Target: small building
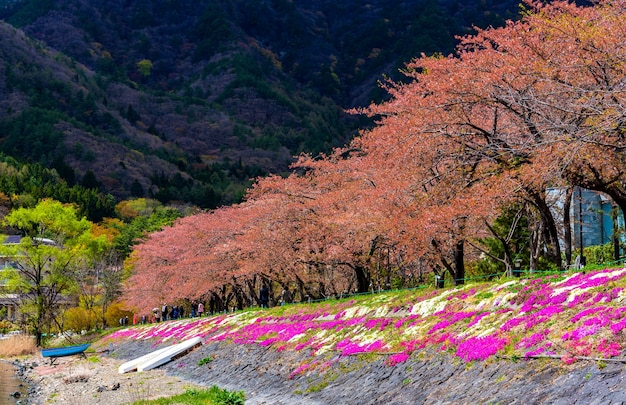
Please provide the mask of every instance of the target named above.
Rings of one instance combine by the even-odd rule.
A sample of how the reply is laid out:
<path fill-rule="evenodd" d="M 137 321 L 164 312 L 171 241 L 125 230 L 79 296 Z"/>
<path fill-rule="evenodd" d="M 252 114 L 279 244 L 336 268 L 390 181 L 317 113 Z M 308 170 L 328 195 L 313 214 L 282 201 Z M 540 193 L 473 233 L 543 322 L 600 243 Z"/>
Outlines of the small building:
<path fill-rule="evenodd" d="M 602 245 L 613 241 L 613 231 L 616 226 L 622 230 L 624 226 L 624 217 L 620 210 L 618 215 L 614 216 L 613 211 L 619 209 L 610 198 L 599 192 L 576 187 L 573 192 L 570 207 L 570 218 L 572 237 L 572 249 L 591 246 Z M 564 247 L 563 226 L 563 212 L 566 188 L 549 188 L 547 192 L 548 201 L 553 215 L 561 233 L 559 240 L 562 248 Z M 614 224 L 614 217 L 616 218 L 618 224 Z"/>

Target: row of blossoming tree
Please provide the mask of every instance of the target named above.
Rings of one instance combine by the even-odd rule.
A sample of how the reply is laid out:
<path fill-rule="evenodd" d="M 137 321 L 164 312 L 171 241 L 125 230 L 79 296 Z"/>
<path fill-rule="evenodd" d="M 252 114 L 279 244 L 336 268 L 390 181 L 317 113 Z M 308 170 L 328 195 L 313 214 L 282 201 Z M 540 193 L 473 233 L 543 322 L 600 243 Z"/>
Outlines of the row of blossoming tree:
<path fill-rule="evenodd" d="M 275 176 L 259 179 L 249 192 L 244 203 L 181 219 L 173 226 L 155 234 L 135 249 L 132 259 L 134 273 L 127 281 L 126 298 L 130 304 L 146 308 L 157 302 L 205 297 L 212 311 L 258 304 L 258 291 L 262 283 L 269 285 L 275 302 L 284 288 L 297 300 L 421 283 L 428 273 L 448 274 L 459 284 L 465 277 L 465 264 L 486 249 L 483 243 L 489 237 L 500 242 L 502 253 L 496 257 L 509 271 L 520 248 L 510 237 L 523 221 L 528 228 L 529 267 L 534 270 L 542 258 L 561 268 L 560 230 L 545 190 L 551 187 L 583 187 L 607 194 L 622 211 L 626 210 L 625 163 L 623 150 L 626 146 L 626 0 L 601 0 L 589 8 L 562 2 L 529 2 L 520 21 L 462 38 L 454 56 L 420 56 L 405 66 L 406 81 L 385 83 L 389 101 L 353 112 L 374 117 L 378 125 L 363 132 L 347 146 L 323 157 L 300 156 L 289 178 Z M 505 230 L 495 225 L 505 211 L 511 219 Z M 566 243 L 565 262 L 571 260 L 571 245 Z"/>

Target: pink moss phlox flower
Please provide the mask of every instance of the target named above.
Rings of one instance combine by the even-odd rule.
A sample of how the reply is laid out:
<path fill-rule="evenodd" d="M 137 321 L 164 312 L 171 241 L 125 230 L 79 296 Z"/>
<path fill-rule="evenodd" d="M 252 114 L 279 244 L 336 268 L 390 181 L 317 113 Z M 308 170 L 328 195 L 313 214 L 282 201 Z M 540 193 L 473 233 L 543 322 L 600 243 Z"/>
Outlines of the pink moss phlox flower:
<path fill-rule="evenodd" d="M 608 311 L 607 316 L 611 319 L 620 319 L 624 318 L 625 315 L 626 317 L 626 307 L 620 307 L 616 308 L 612 308 Z"/>
<path fill-rule="evenodd" d="M 457 342 L 457 337 L 452 334 L 452 333 L 447 332 L 440 335 L 434 335 L 429 338 L 425 341 L 431 344 L 436 344 L 447 343 L 456 344 Z"/>
<path fill-rule="evenodd" d="M 551 297 L 550 300 L 550 304 L 555 305 L 564 303 L 567 299 L 568 299 L 569 295 L 567 292 L 563 292 L 559 294 Z"/>
<path fill-rule="evenodd" d="M 603 315 L 598 315 L 600 316 L 590 318 L 583 321 L 583 325 L 589 326 L 592 325 L 596 325 L 599 327 L 603 327 L 609 324 L 610 323 L 609 318 Z"/>
<path fill-rule="evenodd" d="M 519 311 L 521 313 L 529 312 L 533 310 L 534 309 L 534 305 L 537 298 L 536 296 L 532 295 L 523 303 Z"/>
<path fill-rule="evenodd" d="M 495 335 L 487 335 L 489 336 L 475 337 L 471 337 L 460 343 L 457 348 L 456 355 L 466 361 L 484 360 L 498 352 L 501 349 L 509 343 L 508 339 L 499 337 Z"/>
<path fill-rule="evenodd" d="M 590 356 L 593 351 L 593 347 L 592 343 L 580 340 L 573 340 L 566 343 L 566 348 L 568 355 L 579 356 Z"/>
<path fill-rule="evenodd" d="M 365 321 L 364 325 L 365 327 L 366 328 L 370 330 L 378 327 L 381 331 L 385 329 L 385 327 L 393 320 L 386 318 L 376 318 Z"/>
<path fill-rule="evenodd" d="M 290 374 L 288 378 L 291 380 L 292 379 L 296 376 L 300 374 L 302 374 L 308 369 L 313 367 L 318 362 L 314 361 L 311 363 L 305 363 L 301 365 L 297 368 Z"/>
<path fill-rule="evenodd" d="M 544 347 L 540 347 L 536 349 L 531 351 L 526 352 L 524 356 L 527 359 L 531 357 L 536 356 L 544 352 L 545 352 L 546 349 Z"/>
<path fill-rule="evenodd" d="M 565 333 L 562 337 L 562 341 L 571 340 L 579 340 L 584 337 L 588 336 L 593 335 L 598 331 L 600 325 L 584 325 L 572 331 Z"/>
<path fill-rule="evenodd" d="M 261 346 L 269 346 L 278 340 L 276 337 L 272 337 L 272 338 L 267 339 L 258 343 Z"/>
<path fill-rule="evenodd" d="M 423 321 L 420 316 L 419 314 L 414 314 L 409 316 L 398 319 L 394 324 L 394 328 L 398 329 L 405 325 L 405 324 L 409 324 L 409 326 L 412 326 L 418 323 Z"/>
<path fill-rule="evenodd" d="M 390 356 L 386 361 L 387 366 L 394 366 L 400 363 L 402 363 L 406 361 L 410 357 L 406 352 L 402 352 Z"/>
<path fill-rule="evenodd" d="M 297 351 L 301 350 L 306 347 L 309 346 L 314 343 L 314 339 L 310 339 L 306 342 L 297 344 L 295 347 L 296 352 Z"/>
<path fill-rule="evenodd" d="M 620 294 L 624 289 L 625 288 L 619 287 L 614 287 L 610 292 L 611 300 L 614 300 L 618 298 Z"/>
<path fill-rule="evenodd" d="M 525 321 L 527 317 L 526 316 L 523 316 L 519 317 L 515 317 L 510 319 L 503 324 L 500 328 L 501 331 L 507 332 Z"/>
<path fill-rule="evenodd" d="M 440 311 L 437 315 L 445 319 L 437 323 L 429 330 L 429 334 L 433 333 L 438 330 L 443 329 L 461 320 L 473 317 L 476 313 L 475 311 L 469 312 L 455 312 L 451 313 L 444 311 Z"/>
<path fill-rule="evenodd" d="M 572 308 L 579 305 L 584 302 L 590 299 L 593 296 L 588 292 L 586 291 L 581 294 L 577 295 L 574 299 L 567 304 L 568 308 Z"/>
<path fill-rule="evenodd" d="M 526 316 L 525 328 L 530 329 L 540 323 L 548 321 L 553 315 L 562 312 L 563 310 L 562 306 L 558 305 L 553 305 L 541 309 L 535 313 Z"/>
<path fill-rule="evenodd" d="M 584 310 L 581 311 L 571 318 L 571 322 L 574 323 L 583 318 L 590 315 L 594 314 L 598 312 L 606 311 L 608 307 L 594 307 L 592 308 L 588 308 Z"/>
<path fill-rule="evenodd" d="M 596 350 L 600 353 L 605 357 L 615 357 L 621 355 L 621 345 L 617 342 L 609 342 L 604 339 L 597 344 Z"/>
<path fill-rule="evenodd" d="M 455 294 L 450 295 L 445 299 L 450 300 L 456 299 L 460 300 L 464 300 L 471 296 L 475 295 L 477 289 L 473 288 L 467 291 L 463 291 Z"/>
<path fill-rule="evenodd" d="M 348 319 L 344 321 L 344 326 L 347 327 L 351 327 L 356 325 L 363 324 L 366 320 L 366 318 L 365 317 L 362 317 L 358 318 L 354 318 Z"/>
<path fill-rule="evenodd" d="M 380 339 L 373 342 L 366 346 L 367 353 L 368 352 L 377 352 L 385 350 L 386 344 Z"/>
<path fill-rule="evenodd" d="M 523 348 L 527 349 L 535 346 L 543 341 L 549 333 L 549 328 L 542 331 L 534 334 L 529 337 L 523 338 L 516 344 L 516 348 Z"/>
<path fill-rule="evenodd" d="M 605 285 L 623 278 L 626 274 L 622 273 L 615 275 L 609 275 L 616 270 L 614 269 L 606 269 L 592 272 L 586 274 L 582 273 L 576 274 L 561 285 L 576 287 L 582 289 L 586 289 Z"/>
<path fill-rule="evenodd" d="M 620 333 L 622 330 L 626 328 L 626 319 L 622 319 L 622 320 L 616 323 L 611 325 L 610 328 L 613 333 L 616 334 Z"/>
<path fill-rule="evenodd" d="M 490 312 L 484 312 L 475 316 L 472 320 L 468 325 L 468 327 L 471 327 L 478 323 L 482 318 L 490 314 Z"/>
<path fill-rule="evenodd" d="M 410 340 L 412 341 L 406 341 L 400 342 L 401 346 L 405 347 L 405 352 L 409 354 L 413 352 L 417 346 L 418 348 L 423 343 L 419 340 Z"/>

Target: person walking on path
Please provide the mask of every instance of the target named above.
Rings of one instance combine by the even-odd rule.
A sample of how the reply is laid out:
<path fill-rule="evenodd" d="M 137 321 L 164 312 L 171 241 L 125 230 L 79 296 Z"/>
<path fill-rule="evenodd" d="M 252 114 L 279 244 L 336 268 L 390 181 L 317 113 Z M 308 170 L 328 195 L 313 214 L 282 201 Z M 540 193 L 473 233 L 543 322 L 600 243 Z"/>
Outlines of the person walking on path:
<path fill-rule="evenodd" d="M 198 313 L 198 317 L 202 317 L 204 312 L 204 305 L 201 301 L 198 305 L 198 310 L 197 308 Z"/>
<path fill-rule="evenodd" d="M 262 308 L 268 308 L 269 298 L 269 291 L 268 289 L 264 284 L 260 291 L 260 303 Z"/>
<path fill-rule="evenodd" d="M 157 307 L 156 306 L 153 310 L 154 318 L 156 323 L 159 323 L 161 319 L 161 310 Z"/>

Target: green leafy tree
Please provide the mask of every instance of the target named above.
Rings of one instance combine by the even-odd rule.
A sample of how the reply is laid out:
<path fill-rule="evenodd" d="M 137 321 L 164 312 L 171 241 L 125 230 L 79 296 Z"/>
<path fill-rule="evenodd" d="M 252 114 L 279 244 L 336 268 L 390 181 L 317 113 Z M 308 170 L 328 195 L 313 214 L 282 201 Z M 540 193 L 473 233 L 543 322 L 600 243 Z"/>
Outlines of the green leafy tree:
<path fill-rule="evenodd" d="M 61 303 L 77 290 L 77 273 L 102 252 L 107 243 L 105 236 L 95 237 L 91 234 L 92 223 L 84 218 L 78 218 L 74 207 L 52 200 L 42 200 L 33 208 L 18 208 L 9 213 L 4 220 L 4 225 L 20 231 L 23 237 L 18 243 L 0 245 L 0 254 L 11 258 L 14 267 L 7 271 L 9 291 L 18 294 L 20 302 L 20 311 L 27 316 L 27 323 L 35 337 L 37 346 L 42 345 L 42 332 L 54 322 L 55 314 Z"/>

